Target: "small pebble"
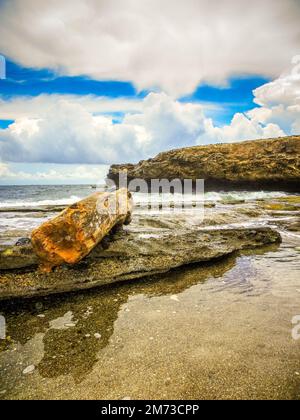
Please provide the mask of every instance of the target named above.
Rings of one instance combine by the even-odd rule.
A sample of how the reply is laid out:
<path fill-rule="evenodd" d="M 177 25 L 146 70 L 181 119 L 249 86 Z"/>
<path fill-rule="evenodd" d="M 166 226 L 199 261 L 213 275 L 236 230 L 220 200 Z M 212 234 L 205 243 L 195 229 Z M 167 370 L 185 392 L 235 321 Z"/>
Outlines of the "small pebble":
<path fill-rule="evenodd" d="M 85 337 L 88 338 L 92 336 L 90 334 L 86 334 Z"/>
<path fill-rule="evenodd" d="M 170 298 L 171 300 L 179 302 L 178 296 L 176 295 L 172 295 Z"/>
<path fill-rule="evenodd" d="M 29 366 L 23 370 L 23 374 L 25 375 L 33 373 L 35 369 L 35 366 L 33 365 L 31 365 Z"/>
<path fill-rule="evenodd" d="M 100 339 L 101 338 L 101 334 L 97 333 L 95 333 L 94 336 L 96 339 Z"/>
<path fill-rule="evenodd" d="M 66 327 L 71 327 L 69 328 L 74 327 L 77 325 L 74 323 L 68 323 L 64 324 L 65 326 Z"/>
<path fill-rule="evenodd" d="M 43 314 L 36 315 L 40 318 L 45 318 L 45 315 L 44 314 Z"/>
<path fill-rule="evenodd" d="M 299 372 L 295 372 L 296 375 L 299 376 L 300 376 L 300 373 Z"/>

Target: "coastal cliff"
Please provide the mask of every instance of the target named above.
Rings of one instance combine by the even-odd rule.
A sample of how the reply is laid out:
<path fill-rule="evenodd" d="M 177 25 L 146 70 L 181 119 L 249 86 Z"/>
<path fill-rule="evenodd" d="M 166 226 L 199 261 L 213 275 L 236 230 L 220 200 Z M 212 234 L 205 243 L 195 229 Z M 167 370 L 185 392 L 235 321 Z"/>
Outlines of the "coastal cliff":
<path fill-rule="evenodd" d="M 108 178 L 114 181 L 118 186 L 119 171 L 127 171 L 129 181 L 135 178 L 141 178 L 148 182 L 152 179 L 205 179 L 205 190 L 247 189 L 252 190 L 262 189 L 273 190 L 300 191 L 300 136 L 294 136 L 281 138 L 240 142 L 229 144 L 217 144 L 205 146 L 197 146 L 179 149 L 161 153 L 152 159 L 142 161 L 137 164 L 112 165 L 109 171 Z"/>

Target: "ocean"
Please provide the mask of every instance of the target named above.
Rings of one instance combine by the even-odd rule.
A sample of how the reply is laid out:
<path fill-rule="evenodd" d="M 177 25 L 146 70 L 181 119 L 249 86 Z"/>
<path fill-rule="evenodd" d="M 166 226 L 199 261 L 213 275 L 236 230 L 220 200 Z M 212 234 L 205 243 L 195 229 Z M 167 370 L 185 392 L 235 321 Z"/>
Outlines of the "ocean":
<path fill-rule="evenodd" d="M 13 207 L 28 207 L 48 205 L 69 205 L 87 196 L 95 191 L 91 185 L 31 185 L 27 186 L 0 186 L 0 208 Z"/>
<path fill-rule="evenodd" d="M 32 186 L 0 186 L 0 245 L 14 244 L 19 237 L 28 237 L 31 231 L 47 220 L 57 215 L 57 208 L 54 206 L 66 206 L 74 203 L 101 189 L 91 185 L 37 185 Z M 135 207 L 135 211 L 141 214 L 149 214 L 148 205 L 151 204 L 153 213 L 157 212 L 161 214 L 159 207 L 163 204 L 167 204 L 163 209 L 166 216 L 170 210 L 170 203 L 183 203 L 183 196 L 180 194 L 154 194 L 150 195 L 138 193 L 133 194 Z M 253 200 L 270 199 L 287 195 L 283 192 L 271 192 L 259 191 L 255 192 L 239 191 L 232 191 L 230 192 L 209 192 L 204 194 L 204 200 L 209 202 L 222 203 L 222 200 Z M 203 202 L 203 195 L 198 196 L 196 200 L 194 195 L 190 194 L 189 196 L 185 195 L 184 200 L 185 204 L 193 203 L 197 200 Z M 40 211 L 40 210 L 47 206 L 47 211 Z M 198 219 L 201 213 L 197 214 Z M 153 211 L 153 206 L 157 209 Z"/>
<path fill-rule="evenodd" d="M 91 185 L 34 185 L 32 186 L 0 186 L 0 208 L 25 207 L 34 207 L 50 205 L 70 205 L 86 197 L 96 191 L 95 187 Z M 206 201 L 219 201 L 229 199 L 243 199 L 247 200 L 264 199 L 280 197 L 287 194 L 281 191 L 274 192 L 256 191 L 257 192 L 242 191 L 226 192 L 207 192 L 204 196 Z M 164 194 L 163 199 L 170 201 L 182 200 L 182 196 L 178 195 Z M 135 194 L 134 196 L 137 201 L 142 203 L 148 200 L 149 196 L 142 194 Z M 160 196 L 156 195 L 157 200 L 161 200 Z M 152 199 L 156 199 L 152 195 Z"/>

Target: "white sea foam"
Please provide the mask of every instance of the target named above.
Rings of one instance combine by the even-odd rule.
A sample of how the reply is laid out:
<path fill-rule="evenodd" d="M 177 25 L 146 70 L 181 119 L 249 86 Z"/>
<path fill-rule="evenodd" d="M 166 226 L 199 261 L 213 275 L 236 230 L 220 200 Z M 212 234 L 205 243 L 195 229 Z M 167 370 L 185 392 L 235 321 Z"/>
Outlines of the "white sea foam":
<path fill-rule="evenodd" d="M 204 194 L 204 201 L 219 201 L 229 199 L 241 199 L 246 200 L 265 199 L 285 196 L 288 194 L 284 192 L 271 192 L 259 191 L 255 192 L 241 191 L 235 191 L 231 192 L 208 192 Z M 82 199 L 83 197 L 72 195 L 64 198 L 40 200 L 35 200 L 31 197 L 23 199 L 11 199 L 0 202 L 0 208 L 23 207 L 36 207 L 45 206 L 66 205 L 70 205 Z M 198 195 L 188 194 L 184 195 L 180 194 L 149 194 L 133 193 L 134 201 L 142 205 L 151 202 L 152 204 L 169 203 L 175 203 L 199 201 L 203 201 L 203 195 Z"/>
<path fill-rule="evenodd" d="M 19 207 L 21 208 L 28 207 L 53 206 L 58 205 L 69 205 L 73 204 L 83 198 L 76 196 L 70 196 L 72 197 L 68 197 L 60 199 L 55 199 L 41 200 L 35 201 L 28 199 L 22 200 L 16 199 L 18 200 L 9 200 L 4 202 L 0 202 L 0 208 L 4 208 Z"/>
<path fill-rule="evenodd" d="M 274 191 L 270 192 L 262 191 L 255 191 L 251 192 L 247 191 L 234 191 L 230 192 L 211 192 L 205 193 L 205 200 L 212 201 L 220 201 L 226 199 L 234 199 L 238 200 L 242 199 L 246 200 L 269 199 L 275 198 L 290 195 L 284 192 L 278 192 Z"/>
<path fill-rule="evenodd" d="M 200 201 L 212 201 L 217 202 L 219 201 L 232 199 L 233 200 L 245 200 L 247 201 L 261 199 L 276 198 L 288 195 L 287 193 L 283 192 L 272 192 L 258 191 L 254 192 L 244 191 L 234 191 L 230 192 L 208 192 L 203 195 L 185 194 L 186 195 L 178 194 L 147 194 L 137 193 L 133 194 L 134 202 L 141 205 L 150 203 L 153 205 L 163 203 L 180 203 L 184 202 L 187 203 Z"/>

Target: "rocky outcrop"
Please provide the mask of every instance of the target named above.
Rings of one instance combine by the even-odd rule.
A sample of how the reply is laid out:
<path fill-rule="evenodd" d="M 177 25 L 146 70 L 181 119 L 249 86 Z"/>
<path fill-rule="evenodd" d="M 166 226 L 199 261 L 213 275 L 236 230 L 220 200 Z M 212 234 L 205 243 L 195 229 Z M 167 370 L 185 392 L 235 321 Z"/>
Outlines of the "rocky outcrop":
<path fill-rule="evenodd" d="M 22 247 L 22 253 L 18 247 L 7 248 L 0 253 L 0 270 L 7 269 L 0 273 L 0 299 L 38 296 L 90 288 L 127 280 L 134 280 L 145 277 L 165 273 L 172 269 L 195 263 L 207 262 L 226 256 L 242 249 L 255 248 L 281 242 L 280 234 L 269 228 L 258 228 L 256 229 L 236 229 L 202 230 L 170 231 L 160 235 L 147 235 L 126 231 L 117 233 L 113 236 L 111 241 L 101 242 L 81 263 L 74 266 L 65 265 L 49 273 L 42 273 L 36 269 L 33 250 L 30 245 Z M 13 256 L 15 252 L 22 255 L 18 262 L 23 266 L 22 271 L 12 271 L 7 268 L 16 268 L 14 264 L 9 267 L 9 262 L 15 264 Z"/>
<path fill-rule="evenodd" d="M 115 165 L 111 166 L 108 177 L 118 185 L 119 171 L 127 171 L 129 180 L 136 178 L 142 178 L 148 182 L 152 179 L 205 179 L 205 190 L 248 189 L 261 189 L 295 191 L 300 191 L 300 136 L 282 138 L 265 140 L 247 141 L 230 144 L 218 144 L 206 146 L 198 146 L 180 149 L 162 153 L 152 159 L 142 161 L 136 165 Z"/>

